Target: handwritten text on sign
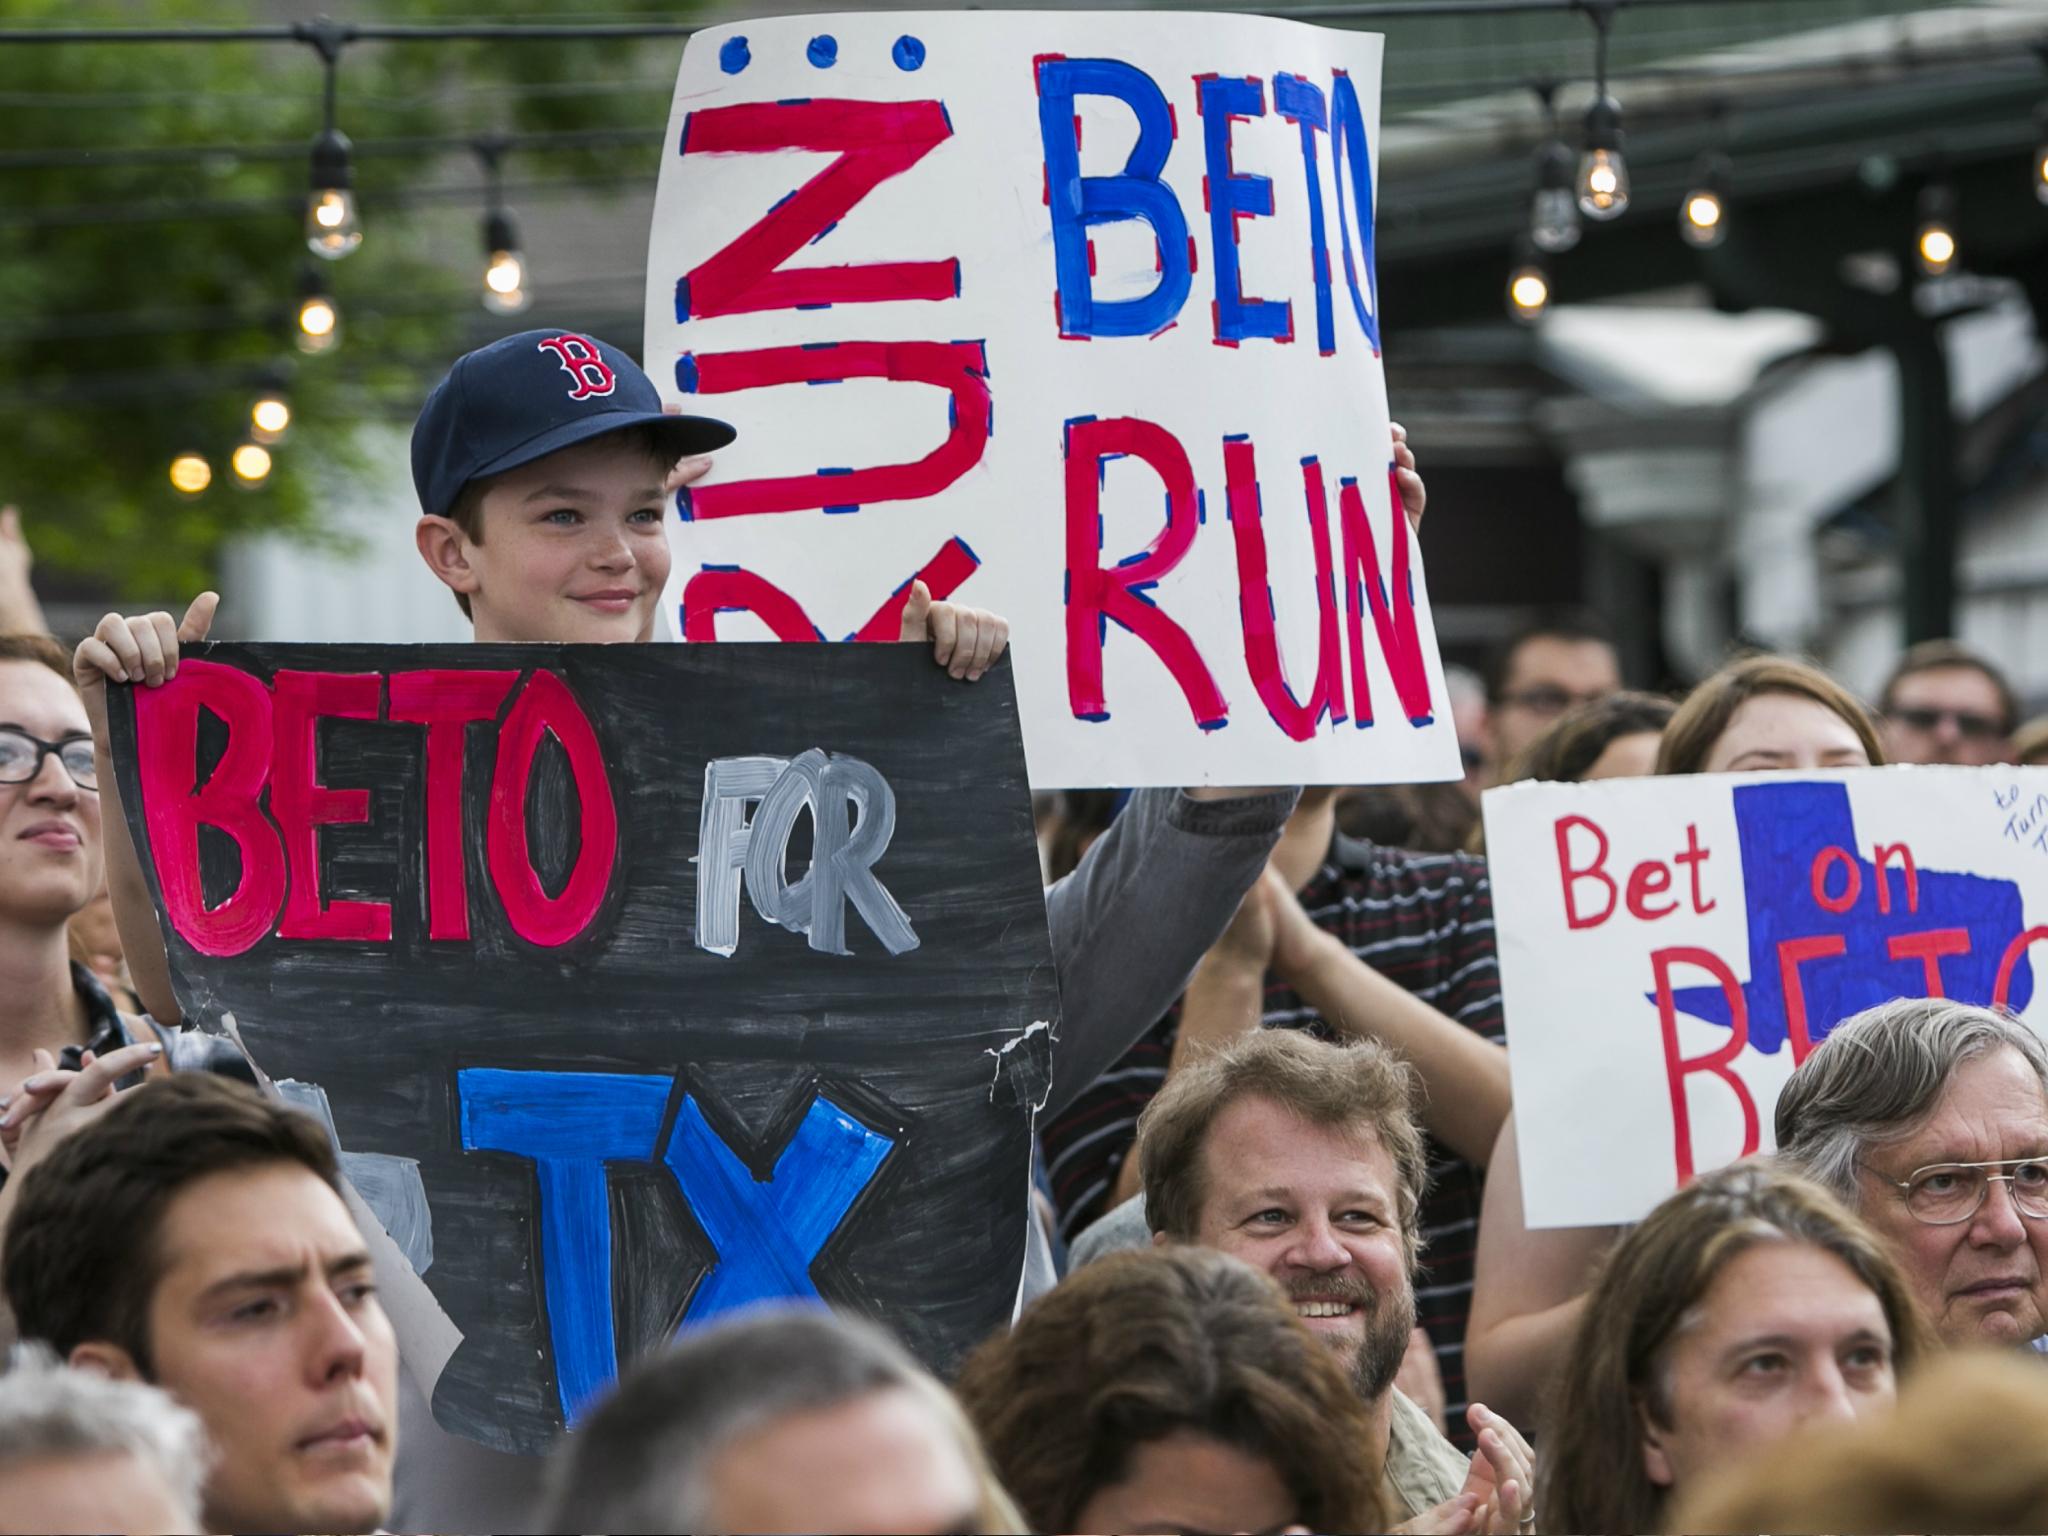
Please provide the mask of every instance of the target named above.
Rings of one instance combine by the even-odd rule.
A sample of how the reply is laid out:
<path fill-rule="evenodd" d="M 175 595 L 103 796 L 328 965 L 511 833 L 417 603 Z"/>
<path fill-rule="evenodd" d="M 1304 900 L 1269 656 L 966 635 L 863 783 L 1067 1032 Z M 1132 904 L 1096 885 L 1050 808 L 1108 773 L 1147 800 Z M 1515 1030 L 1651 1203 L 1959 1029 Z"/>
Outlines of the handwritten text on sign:
<path fill-rule="evenodd" d="M 1038 783 L 1428 779 L 1457 773 L 1419 559 L 1392 481 L 1373 258 L 1379 38 L 1243 16 L 1015 14 L 818 17 L 712 28 L 692 38 L 679 77 L 650 248 L 646 363 L 679 398 L 712 396 L 742 437 L 680 508 L 672 602 L 684 638 L 892 639 L 910 579 L 1011 618 L 1032 775 Z"/>
<path fill-rule="evenodd" d="M 1539 1226 L 1629 1221 L 1700 1170 L 1769 1146 L 1774 1099 L 1785 1078 L 1842 1018 L 1899 996 L 1939 996 L 2009 1007 L 2040 1024 L 2033 946 L 2048 938 L 2048 854 L 2026 841 L 2021 811 L 2048 787 L 2041 770 L 1891 769 L 1821 775 L 1696 776 L 1582 785 L 1523 785 L 1487 795 L 1487 831 L 1529 1216 Z"/>
<path fill-rule="evenodd" d="M 464 1341 L 430 1389 L 441 1424 L 499 1449 L 541 1451 L 631 1360 L 705 1320 L 764 1298 L 822 1299 L 880 1318 L 941 1371 L 1011 1314 L 1022 1268 L 1031 1110 L 1043 1099 L 1055 995 L 1008 663 L 974 686 L 954 683 L 913 647 L 211 646 L 196 648 L 164 687 L 115 690 L 111 726 L 124 808 L 151 879 L 179 1001 L 195 1025 L 220 1029 L 229 1013 L 259 1066 L 328 1112 L 359 1189 Z"/>

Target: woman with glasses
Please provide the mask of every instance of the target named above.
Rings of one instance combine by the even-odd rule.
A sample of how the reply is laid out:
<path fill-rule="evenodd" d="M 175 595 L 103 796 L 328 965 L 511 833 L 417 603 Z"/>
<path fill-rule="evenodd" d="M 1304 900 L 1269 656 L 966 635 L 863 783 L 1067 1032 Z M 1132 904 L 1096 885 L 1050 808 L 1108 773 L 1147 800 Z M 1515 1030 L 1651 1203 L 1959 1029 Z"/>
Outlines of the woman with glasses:
<path fill-rule="evenodd" d="M 1653 1532 L 1670 1530 L 1671 1501 L 1806 1426 L 1860 1419 L 1894 1405 L 1898 1381 L 1925 1352 L 1925 1327 L 1899 1268 L 1878 1238 L 1821 1187 L 1762 1158 L 1706 1173 L 1660 1205 L 1616 1247 L 1583 1314 L 1542 1448 L 1537 1507 L 1541 1529 L 1551 1532 Z"/>
<path fill-rule="evenodd" d="M 137 1021 L 123 1018 L 90 970 L 72 961 L 67 924 L 96 897 L 103 878 L 101 808 L 90 727 L 63 648 L 45 635 L 0 635 L 0 985 L 5 995 L 0 1024 L 0 1180 L 17 1153 L 20 1129 L 50 1101 L 46 1088 L 63 1084 L 89 1053 L 129 1072 L 145 1066 L 148 1049 L 124 1050 L 140 1038 L 159 1045 Z"/>
<path fill-rule="evenodd" d="M 2029 1026 L 2000 1011 L 1938 999 L 1897 999 L 1840 1023 L 1791 1075 L 1777 1101 L 1775 1125 L 1780 1154 L 1841 1196 L 1889 1245 L 1938 1335 L 1949 1345 L 2034 1346 L 2048 1334 L 2048 1049 Z"/>
<path fill-rule="evenodd" d="M 93 741 L 66 650 L 46 635 L 0 634 L 0 1235 L 10 1206 L 8 1184 L 64 1135 L 105 1108 L 114 1090 L 171 1068 L 220 1071 L 254 1080 L 238 1052 L 225 1040 L 157 1028 L 145 1017 L 122 1014 L 91 970 L 73 958 L 68 924 L 99 895 L 103 880 L 103 825 Z"/>

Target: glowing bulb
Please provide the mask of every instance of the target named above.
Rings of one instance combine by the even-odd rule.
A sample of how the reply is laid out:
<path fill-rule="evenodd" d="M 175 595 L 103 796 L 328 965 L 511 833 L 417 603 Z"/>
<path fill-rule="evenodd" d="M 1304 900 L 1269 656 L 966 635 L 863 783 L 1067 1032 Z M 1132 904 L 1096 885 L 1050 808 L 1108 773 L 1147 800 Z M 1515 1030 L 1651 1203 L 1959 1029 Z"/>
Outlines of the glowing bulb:
<path fill-rule="evenodd" d="M 1682 208 L 1680 226 L 1683 237 L 1695 247 L 1708 248 L 1718 245 L 1725 239 L 1724 207 L 1718 193 L 1703 189 L 1689 193 Z"/>
<path fill-rule="evenodd" d="M 306 220 L 306 236 L 309 249 L 316 255 L 329 260 L 338 260 L 357 249 L 363 238 L 352 193 L 342 188 L 315 188 L 308 201 Z"/>
<path fill-rule="evenodd" d="M 258 443 L 274 443 L 281 439 L 289 429 L 292 417 L 288 403 L 281 396 L 267 395 L 256 400 L 251 407 L 252 435 Z"/>
<path fill-rule="evenodd" d="M 246 487 L 253 487 L 261 484 L 270 474 L 273 463 L 272 456 L 265 447 L 253 442 L 239 445 L 231 456 L 231 467 L 239 482 Z"/>
<path fill-rule="evenodd" d="M 1510 276 L 1507 291 L 1509 313 L 1513 319 L 1523 323 L 1534 323 L 1546 309 L 1550 298 L 1550 288 L 1547 275 L 1539 264 L 1531 262 L 1518 266 Z"/>
<path fill-rule="evenodd" d="M 312 294 L 303 300 L 298 309 L 296 342 L 300 350 L 307 353 L 321 353 L 331 348 L 339 340 L 340 324 L 339 312 L 332 299 L 322 294 Z"/>
<path fill-rule="evenodd" d="M 524 311 L 532 302 L 527 286 L 523 259 L 516 250 L 502 249 L 491 252 L 484 276 L 484 304 L 487 309 L 496 314 L 514 314 Z"/>
<path fill-rule="evenodd" d="M 169 477 L 174 489 L 187 496 L 196 496 L 206 490 L 212 481 L 213 471 L 207 460 L 199 454 L 187 452 L 174 457 L 169 469 Z"/>
<path fill-rule="evenodd" d="M 1589 150 L 1581 160 L 1577 180 L 1577 206 L 1586 217 L 1601 221 L 1613 220 L 1626 211 L 1630 201 L 1630 186 L 1626 163 L 1618 149 L 1598 148 Z"/>
<path fill-rule="evenodd" d="M 2048 141 L 2044 141 L 2035 153 L 2033 167 L 2033 191 L 2036 199 L 2044 205 L 2048 205 Z"/>
<path fill-rule="evenodd" d="M 1924 271 L 1930 275 L 1941 275 L 1953 266 L 1957 253 L 1957 245 L 1953 232 L 1939 224 L 1931 223 L 1922 227 L 1918 235 L 1917 246 L 1920 263 Z"/>

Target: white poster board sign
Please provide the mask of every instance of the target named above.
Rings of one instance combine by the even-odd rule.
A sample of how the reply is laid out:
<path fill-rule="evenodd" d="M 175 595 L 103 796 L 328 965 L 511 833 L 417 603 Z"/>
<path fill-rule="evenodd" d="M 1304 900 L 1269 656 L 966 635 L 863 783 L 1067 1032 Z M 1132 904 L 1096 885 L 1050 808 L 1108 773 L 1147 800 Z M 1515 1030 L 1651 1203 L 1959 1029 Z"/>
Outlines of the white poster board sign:
<path fill-rule="evenodd" d="M 675 518 L 670 614 L 685 639 L 893 639 L 910 579 L 1010 619 L 1031 776 L 1037 785 L 1417 781 L 1460 775 L 1418 552 L 1394 494 L 1372 257 L 1381 39 L 1244 15 L 1014 13 L 837 15 L 735 23 L 693 35 L 680 68 L 650 240 L 644 362 L 670 401 L 735 423 L 741 435 Z"/>
<path fill-rule="evenodd" d="M 1893 768 L 1819 773 L 1708 775 L 1511 786 L 1485 795 L 1485 819 L 1527 1219 L 1539 1227 L 1632 1222 L 1694 1174 L 1773 1145 L 1773 1108 L 1786 1077 L 1842 1018 L 1899 996 L 2007 1004 L 2039 1029 L 2048 1023 L 2040 976 L 2048 951 L 2048 769 Z"/>

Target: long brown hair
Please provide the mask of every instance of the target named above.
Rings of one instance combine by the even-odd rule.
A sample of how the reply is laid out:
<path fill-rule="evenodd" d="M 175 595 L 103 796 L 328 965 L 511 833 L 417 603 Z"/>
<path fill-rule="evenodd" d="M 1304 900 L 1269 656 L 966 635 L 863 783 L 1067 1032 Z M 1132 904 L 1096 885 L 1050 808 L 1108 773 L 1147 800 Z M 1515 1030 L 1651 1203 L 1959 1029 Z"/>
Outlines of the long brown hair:
<path fill-rule="evenodd" d="M 992 1337 L 969 1358 L 955 1389 L 1032 1531 L 1077 1531 L 1079 1514 L 1096 1493 L 1123 1480 L 1134 1450 L 1178 1432 L 1191 1430 L 1266 1460 L 1295 1501 L 1294 1522 L 1318 1531 L 1380 1531 L 1393 1525 L 1376 1468 L 1366 1467 L 1361 1451 L 1371 1440 L 1365 1409 L 1334 1354 L 1305 1327 L 1272 1278 L 1214 1250 L 1177 1246 L 1113 1255 L 1080 1270 L 1027 1308 L 1015 1329 Z"/>
<path fill-rule="evenodd" d="M 1892 1333 L 1894 1368 L 1903 1375 L 1927 1350 L 1929 1336 L 1898 1266 L 1876 1236 L 1823 1188 L 1765 1159 L 1749 1159 L 1702 1176 L 1660 1205 L 1615 1248 L 1591 1293 L 1547 1423 L 1537 1507 L 1551 1532 L 1652 1532 L 1662 1529 L 1667 1490 L 1650 1481 L 1642 1452 L 1643 1419 L 1668 1425 L 1667 1346 L 1720 1273 L 1737 1256 L 1762 1242 L 1785 1241 L 1809 1244 L 1838 1258 L 1876 1295 Z"/>
<path fill-rule="evenodd" d="M 1872 766 L 1883 766 L 1886 760 L 1874 721 L 1866 707 L 1850 692 L 1818 667 L 1793 657 L 1767 653 L 1748 656 L 1729 663 L 1694 687 L 1664 731 L 1655 772 L 1660 775 L 1705 772 L 1704 764 L 1738 709 L 1752 698 L 1770 694 L 1788 694 L 1817 702 L 1842 718 L 1857 735 Z"/>

